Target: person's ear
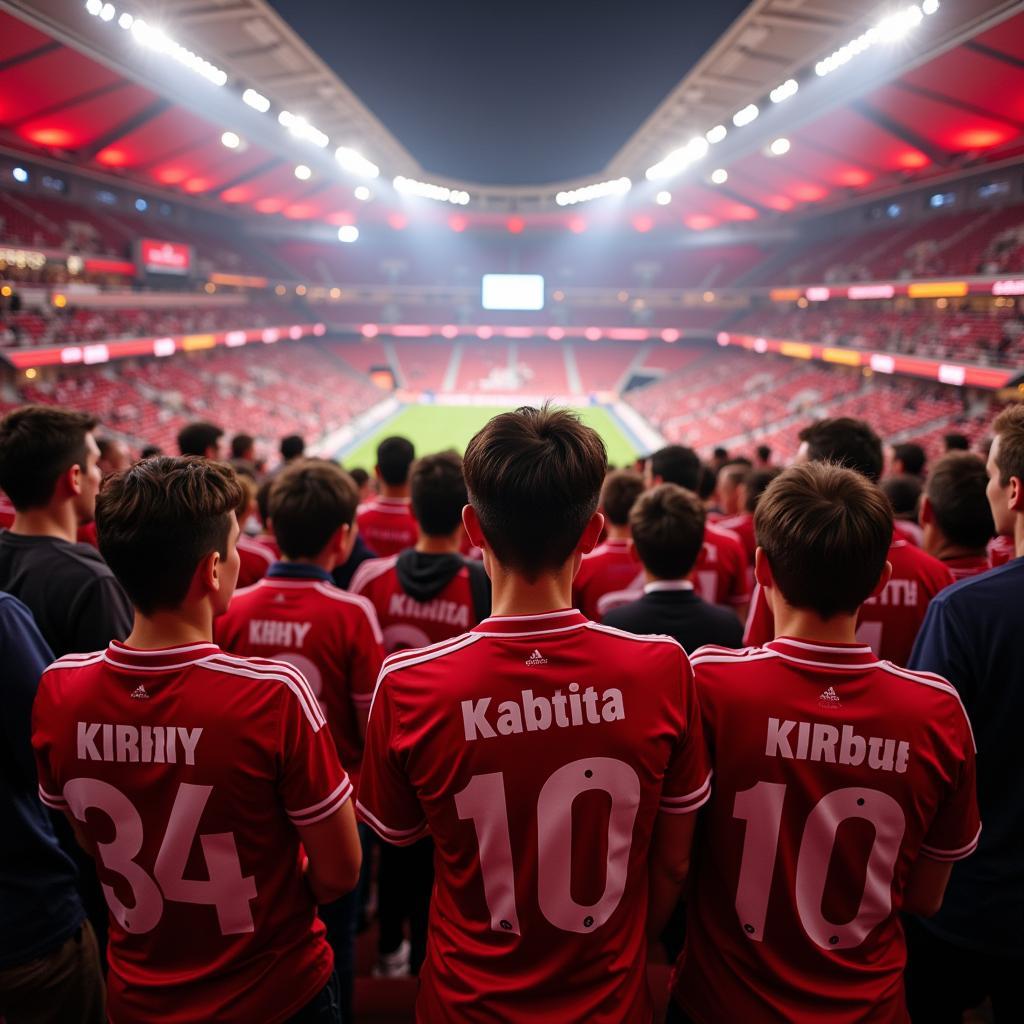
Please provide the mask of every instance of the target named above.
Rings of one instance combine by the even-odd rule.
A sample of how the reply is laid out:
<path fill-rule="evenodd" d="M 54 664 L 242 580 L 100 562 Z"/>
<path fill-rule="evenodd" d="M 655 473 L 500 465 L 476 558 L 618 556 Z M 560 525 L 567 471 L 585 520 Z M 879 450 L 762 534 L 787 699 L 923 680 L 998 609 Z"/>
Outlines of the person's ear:
<path fill-rule="evenodd" d="M 584 530 L 577 547 L 577 552 L 581 554 L 589 554 L 599 542 L 605 523 L 605 516 L 596 510 Z"/>
<path fill-rule="evenodd" d="M 482 529 L 479 519 L 475 510 L 471 504 L 466 504 L 463 509 L 462 514 L 462 521 L 472 546 L 476 547 L 483 551 L 488 548 L 487 542 Z"/>
<path fill-rule="evenodd" d="M 1024 481 L 1019 477 L 1013 475 L 1010 479 L 1008 502 L 1010 509 L 1016 513 L 1020 513 L 1024 512 Z"/>
<path fill-rule="evenodd" d="M 918 522 L 921 527 L 925 527 L 927 525 L 934 524 L 935 520 L 934 510 L 930 501 L 927 495 L 922 494 L 920 501 L 918 515 Z"/>
<path fill-rule="evenodd" d="M 878 582 L 869 596 L 869 600 L 879 596 L 892 577 L 892 566 L 890 562 L 886 561 L 880 576 Z"/>
<path fill-rule="evenodd" d="M 338 555 L 338 564 L 344 564 L 348 559 L 354 546 L 358 530 L 354 522 L 350 524 L 342 524 L 334 533 L 331 540 L 332 546 Z"/>
<path fill-rule="evenodd" d="M 74 463 L 57 479 L 58 486 L 63 485 L 67 494 L 74 496 L 82 494 L 82 468 L 78 463 Z"/>
<path fill-rule="evenodd" d="M 219 551 L 213 550 L 200 561 L 194 575 L 193 582 L 197 587 L 200 596 L 217 593 L 221 588 L 223 564 Z"/>
<path fill-rule="evenodd" d="M 774 579 L 769 561 L 763 548 L 758 546 L 755 552 L 755 561 L 754 572 L 755 580 L 761 587 L 763 591 L 775 587 Z"/>

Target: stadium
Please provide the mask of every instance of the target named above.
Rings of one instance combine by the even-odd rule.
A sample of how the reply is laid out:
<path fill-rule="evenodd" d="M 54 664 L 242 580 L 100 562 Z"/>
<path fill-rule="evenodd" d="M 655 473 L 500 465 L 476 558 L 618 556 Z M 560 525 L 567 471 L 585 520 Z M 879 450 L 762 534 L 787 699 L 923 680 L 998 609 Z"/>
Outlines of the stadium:
<path fill-rule="evenodd" d="M 787 0 L 645 6 L 612 21 L 580 4 L 524 6 L 513 24 L 464 4 L 445 23 L 404 2 L 374 11 L 270 0 L 0 0 L 0 635 L 12 672 L 2 820 L 16 839 L 0 870 L 0 1020 L 442 1022 L 1019 1021 L 1024 827 L 1013 747 L 1024 713 L 1019 634 L 1024 619 L 1024 4 L 1010 0 L 897 1 Z"/>

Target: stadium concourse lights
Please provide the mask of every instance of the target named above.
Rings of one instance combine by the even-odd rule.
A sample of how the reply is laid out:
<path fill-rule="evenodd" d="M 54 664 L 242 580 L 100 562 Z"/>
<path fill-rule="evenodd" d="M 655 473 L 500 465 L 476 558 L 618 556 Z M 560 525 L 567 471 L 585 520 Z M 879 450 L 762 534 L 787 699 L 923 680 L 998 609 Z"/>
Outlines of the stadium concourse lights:
<path fill-rule="evenodd" d="M 232 131 L 224 131 L 221 136 L 221 143 L 227 148 L 234 150 L 240 148 L 242 141 L 239 135 Z"/>
<path fill-rule="evenodd" d="M 283 109 L 278 115 L 277 121 L 295 137 L 311 142 L 319 148 L 326 148 L 329 143 L 329 137 L 323 132 L 310 123 L 303 117 Z"/>
<path fill-rule="evenodd" d="M 372 192 L 366 185 L 360 185 L 355 188 L 353 194 L 356 199 L 364 202 L 369 201 L 372 197 Z"/>
<path fill-rule="evenodd" d="M 340 145 L 335 151 L 335 159 L 342 168 L 357 176 L 371 179 L 379 177 L 380 172 L 379 167 L 354 149 Z"/>
<path fill-rule="evenodd" d="M 933 15 L 939 10 L 940 4 L 937 0 L 924 0 L 922 4 L 912 4 L 887 16 L 859 36 L 838 49 L 815 65 L 815 74 L 820 77 L 828 75 L 869 49 L 882 42 L 891 43 L 899 40 L 920 24 L 925 16 Z"/>
<path fill-rule="evenodd" d="M 789 152 L 791 144 L 788 138 L 780 137 L 772 141 L 768 148 L 769 155 L 774 156 L 782 156 Z"/>
<path fill-rule="evenodd" d="M 710 144 L 706 136 L 695 136 L 684 146 L 672 152 L 660 162 L 647 169 L 646 176 L 648 180 L 655 181 L 674 176 L 692 164 L 705 157 L 710 148 Z"/>
<path fill-rule="evenodd" d="M 718 168 L 711 173 L 710 179 L 713 184 L 720 185 L 725 184 L 728 180 L 729 175 L 726 169 L 722 168 Z"/>
<path fill-rule="evenodd" d="M 458 205 L 467 205 L 470 201 L 470 194 L 463 190 L 454 190 L 447 187 L 401 176 L 396 176 L 393 180 L 393 187 L 400 193 Z"/>
<path fill-rule="evenodd" d="M 614 195 L 624 195 L 630 191 L 633 182 L 627 177 L 620 178 L 599 182 L 575 189 L 558 192 L 555 197 L 556 204 L 560 206 L 567 206 L 590 201 Z"/>
<path fill-rule="evenodd" d="M 270 100 L 256 90 L 251 88 L 246 88 L 242 94 L 242 99 L 244 103 L 253 109 L 261 113 L 266 113 L 270 107 Z"/>
<path fill-rule="evenodd" d="M 662 190 L 656 194 L 655 201 L 658 205 L 665 206 L 669 205 L 672 200 L 672 196 L 670 192 Z"/>
<path fill-rule="evenodd" d="M 349 244 L 356 242 L 359 237 L 359 231 L 357 227 L 353 225 L 343 225 L 338 228 L 337 236 L 339 240 L 344 243 Z"/>
<path fill-rule="evenodd" d="M 312 176 L 312 171 L 307 165 L 299 164 L 294 169 L 294 176 L 301 181 L 308 181 Z"/>

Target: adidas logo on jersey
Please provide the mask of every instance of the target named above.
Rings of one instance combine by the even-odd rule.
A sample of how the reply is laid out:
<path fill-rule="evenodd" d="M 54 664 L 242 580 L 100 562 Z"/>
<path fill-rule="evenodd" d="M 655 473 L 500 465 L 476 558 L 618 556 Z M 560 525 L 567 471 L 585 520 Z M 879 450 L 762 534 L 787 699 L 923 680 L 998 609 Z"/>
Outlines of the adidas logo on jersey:
<path fill-rule="evenodd" d="M 842 706 L 840 699 L 831 685 L 819 695 L 818 702 L 823 705 L 827 706 L 838 707 Z"/>
<path fill-rule="evenodd" d="M 141 684 L 135 688 L 130 695 L 131 699 L 140 700 L 146 700 L 150 699 L 150 696 L 142 684 Z"/>
<path fill-rule="evenodd" d="M 541 655 L 539 651 L 535 649 L 527 659 L 526 658 L 525 664 L 531 667 L 540 666 L 548 664 L 548 660 Z"/>

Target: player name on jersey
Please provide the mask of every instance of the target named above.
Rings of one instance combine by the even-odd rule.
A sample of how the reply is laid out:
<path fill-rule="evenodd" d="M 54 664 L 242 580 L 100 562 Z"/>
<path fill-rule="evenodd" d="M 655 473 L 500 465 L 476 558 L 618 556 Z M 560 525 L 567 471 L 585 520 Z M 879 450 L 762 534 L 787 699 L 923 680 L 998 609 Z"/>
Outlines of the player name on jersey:
<path fill-rule="evenodd" d="M 589 686 L 580 694 L 577 682 L 568 686 L 568 697 L 558 689 L 549 697 L 543 695 L 535 696 L 531 689 L 523 690 L 519 701 L 504 701 L 497 706 L 497 716 L 493 722 L 488 717 L 491 701 L 489 697 L 461 702 L 465 737 L 467 741 L 492 738 L 497 736 L 547 730 L 553 727 L 564 728 L 625 719 L 623 696 L 618 688 L 605 689 L 599 696 L 596 690 Z"/>
<path fill-rule="evenodd" d="M 80 722 L 77 725 L 77 755 L 79 760 L 127 763 L 162 763 L 173 764 L 182 759 L 188 766 L 194 766 L 196 749 L 203 731 L 203 727 L 159 726 Z"/>
<path fill-rule="evenodd" d="M 906 774 L 910 752 L 909 742 L 890 738 L 860 736 L 851 725 L 843 725 L 841 729 L 829 724 L 791 720 L 782 720 L 770 717 L 767 724 L 766 756 L 857 766 L 867 763 L 869 769 Z"/>
<path fill-rule="evenodd" d="M 919 587 L 917 580 L 897 579 L 889 580 L 878 596 L 869 598 L 865 603 L 871 605 L 875 605 L 916 608 L 920 602 Z"/>
<path fill-rule="evenodd" d="M 471 624 L 469 620 L 469 609 L 467 605 L 459 602 L 442 599 L 436 599 L 420 602 L 402 591 L 391 594 L 387 612 L 393 617 L 412 618 L 437 622 L 456 627 L 463 631 L 468 630 Z"/>
<path fill-rule="evenodd" d="M 249 643 L 283 648 L 292 647 L 297 648 L 301 647 L 313 623 L 254 619 L 249 622 Z"/>

